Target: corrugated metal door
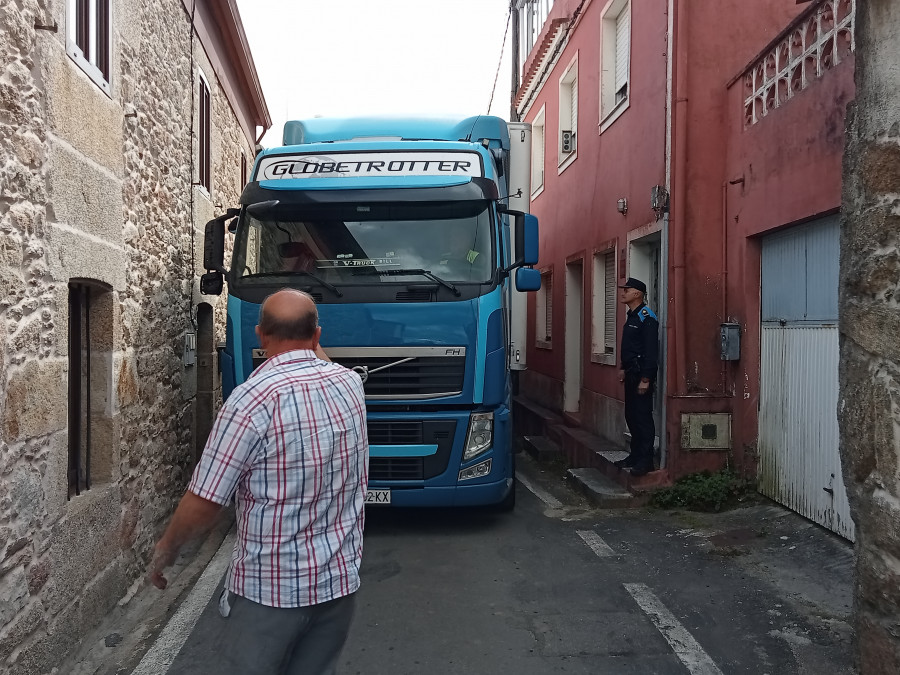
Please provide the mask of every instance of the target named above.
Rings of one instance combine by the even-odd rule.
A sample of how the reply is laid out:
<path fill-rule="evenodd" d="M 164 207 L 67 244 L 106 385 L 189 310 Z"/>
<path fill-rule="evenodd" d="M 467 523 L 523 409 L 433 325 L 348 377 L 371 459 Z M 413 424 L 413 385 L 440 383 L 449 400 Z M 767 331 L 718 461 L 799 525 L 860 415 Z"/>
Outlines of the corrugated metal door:
<path fill-rule="evenodd" d="M 854 540 L 854 527 L 842 478 L 838 444 L 837 404 L 838 394 L 838 299 L 839 217 L 833 216 L 790 229 L 765 238 L 762 247 L 762 279 L 761 378 L 759 428 L 759 485 L 762 493 L 850 540 Z"/>

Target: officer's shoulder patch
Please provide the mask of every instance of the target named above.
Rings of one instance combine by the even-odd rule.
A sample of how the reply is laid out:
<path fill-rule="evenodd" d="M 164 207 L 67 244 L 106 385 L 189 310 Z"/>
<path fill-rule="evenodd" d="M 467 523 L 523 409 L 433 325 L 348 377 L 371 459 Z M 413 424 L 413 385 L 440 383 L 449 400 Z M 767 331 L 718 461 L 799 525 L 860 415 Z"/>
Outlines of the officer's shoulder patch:
<path fill-rule="evenodd" d="M 639 317 L 642 323 L 646 318 L 652 318 L 656 320 L 657 318 L 654 312 L 648 307 L 644 306 L 639 313 Z"/>

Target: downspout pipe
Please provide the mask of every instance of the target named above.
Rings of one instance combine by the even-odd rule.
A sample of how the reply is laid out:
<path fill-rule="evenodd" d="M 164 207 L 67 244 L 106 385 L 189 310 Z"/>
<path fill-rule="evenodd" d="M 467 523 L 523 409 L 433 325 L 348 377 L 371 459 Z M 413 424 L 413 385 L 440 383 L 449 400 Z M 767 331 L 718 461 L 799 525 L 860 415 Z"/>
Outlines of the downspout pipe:
<path fill-rule="evenodd" d="M 670 321 L 668 329 L 668 343 L 675 346 L 674 352 L 672 384 L 676 395 L 687 394 L 687 355 L 685 334 L 686 326 L 686 281 L 685 277 L 686 251 L 686 210 L 685 205 L 687 189 L 687 116 L 688 107 L 687 88 L 687 33 L 688 21 L 681 11 L 687 12 L 687 3 L 674 0 L 675 11 L 674 20 L 675 45 L 674 102 L 673 106 L 674 128 L 673 151 L 674 158 L 671 230 L 672 291 L 674 322 Z"/>

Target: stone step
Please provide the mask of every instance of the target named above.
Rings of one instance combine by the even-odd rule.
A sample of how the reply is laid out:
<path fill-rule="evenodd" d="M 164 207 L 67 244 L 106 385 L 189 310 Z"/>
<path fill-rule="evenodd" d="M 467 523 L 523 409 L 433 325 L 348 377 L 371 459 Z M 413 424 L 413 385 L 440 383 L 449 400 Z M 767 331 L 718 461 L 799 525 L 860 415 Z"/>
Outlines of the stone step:
<path fill-rule="evenodd" d="M 593 468 L 574 468 L 567 471 L 572 484 L 593 503 L 602 508 L 626 508 L 640 506 L 646 503 L 646 499 L 632 493 L 597 469 Z"/>
<path fill-rule="evenodd" d="M 523 446 L 526 452 L 537 460 L 543 462 L 556 460 L 562 457 L 560 449 L 556 443 L 544 436 L 523 436 Z"/>

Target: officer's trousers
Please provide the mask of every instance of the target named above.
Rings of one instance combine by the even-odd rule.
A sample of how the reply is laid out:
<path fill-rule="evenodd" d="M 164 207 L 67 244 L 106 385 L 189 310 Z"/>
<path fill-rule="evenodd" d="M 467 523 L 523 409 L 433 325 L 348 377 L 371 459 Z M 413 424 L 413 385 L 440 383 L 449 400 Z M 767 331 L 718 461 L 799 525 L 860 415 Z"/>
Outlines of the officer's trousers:
<path fill-rule="evenodd" d="M 638 385 L 640 381 L 640 375 L 638 371 L 625 373 L 625 413 L 626 423 L 631 434 L 630 455 L 631 464 L 636 468 L 652 470 L 655 435 L 655 427 L 653 417 L 653 401 L 654 383 L 652 382 L 647 392 L 643 394 L 638 393 Z"/>

